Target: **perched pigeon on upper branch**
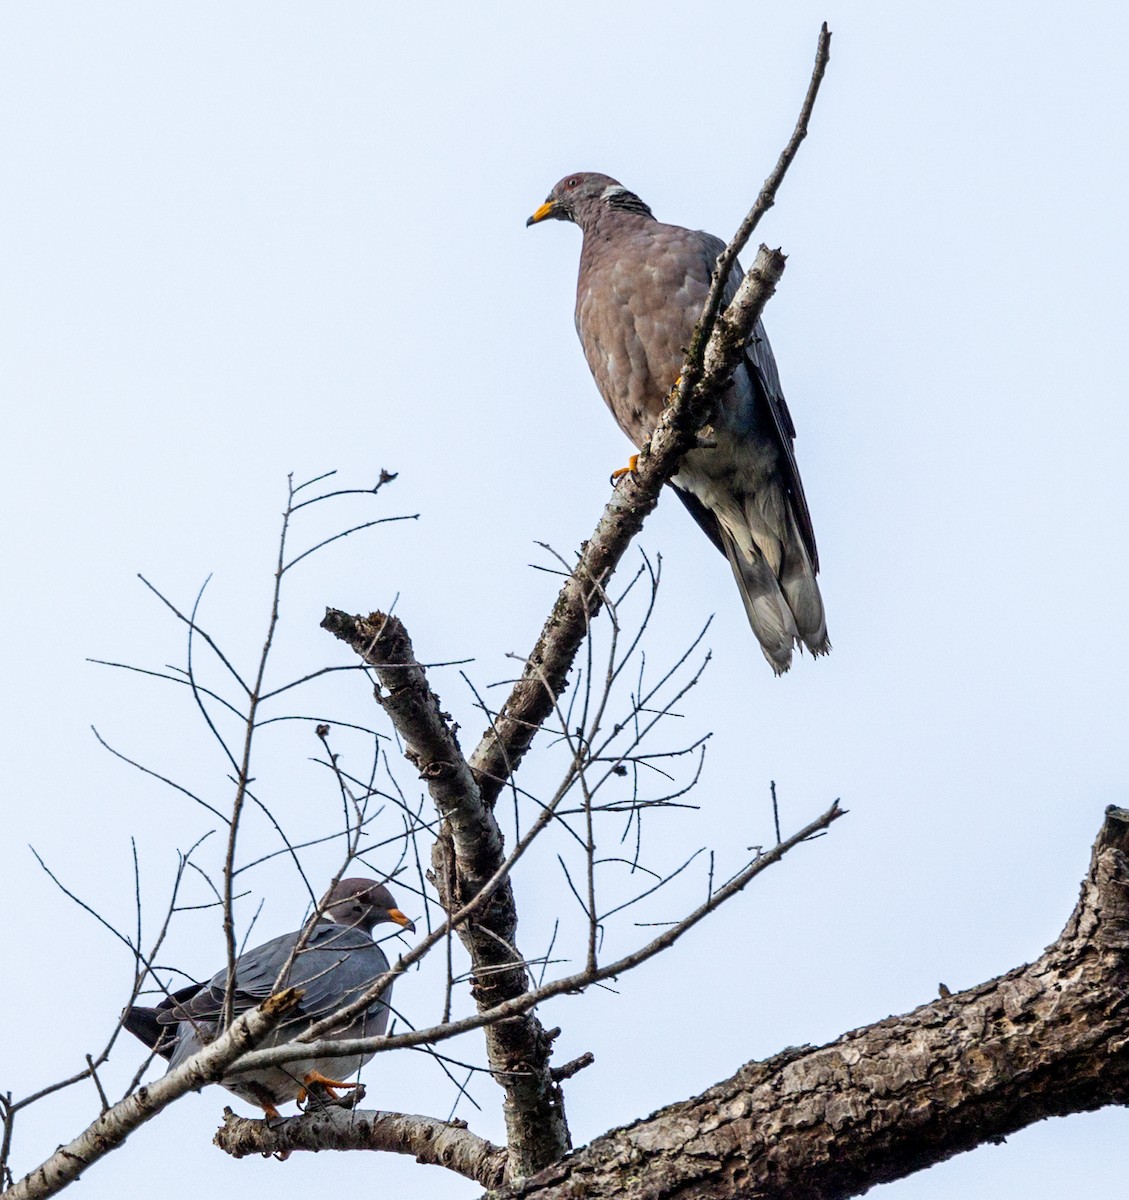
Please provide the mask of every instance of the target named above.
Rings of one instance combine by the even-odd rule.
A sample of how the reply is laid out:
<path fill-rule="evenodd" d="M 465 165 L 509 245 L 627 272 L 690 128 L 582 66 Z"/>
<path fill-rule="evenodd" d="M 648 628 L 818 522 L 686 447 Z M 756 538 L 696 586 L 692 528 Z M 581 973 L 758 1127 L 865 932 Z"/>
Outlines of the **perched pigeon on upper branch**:
<path fill-rule="evenodd" d="M 792 447 L 795 431 L 781 388 L 775 360 L 760 322 L 712 422 L 715 447 L 690 450 L 671 481 L 684 504 L 732 566 L 751 626 L 776 674 L 788 670 L 796 643 L 819 655 L 830 650 L 817 576 L 818 560 L 812 525 Z M 708 233 L 660 223 L 639 197 L 605 174 L 579 173 L 562 178 L 526 225 L 554 218 L 575 222 L 584 232 L 574 319 L 593 378 L 622 430 L 640 449 L 647 441 L 679 376 L 685 352 L 709 291 L 711 272 L 725 243 Z M 735 294 L 743 274 L 738 265 L 727 283 L 725 303 Z"/>
<path fill-rule="evenodd" d="M 264 1048 L 287 1043 L 318 1021 L 359 998 L 389 967 L 388 959 L 370 935 L 375 925 L 390 921 L 414 931 L 414 923 L 397 908 L 387 887 L 366 878 L 343 879 L 321 901 L 321 914 L 301 948 L 296 951 L 302 931 L 285 934 L 239 956 L 235 964 L 234 1015 L 240 1015 L 287 986 L 302 989 L 303 995 L 294 1014 L 280 1023 L 262 1044 Z M 124 1026 L 169 1062 L 171 1071 L 217 1036 L 227 981 L 226 968 L 205 984 L 193 983 L 168 996 L 156 1007 L 131 1006 L 122 1017 Z M 277 1105 L 293 1099 L 304 1100 L 312 1084 L 334 1096 L 332 1088 L 358 1086 L 341 1078 L 356 1073 L 372 1054 L 301 1059 L 252 1071 L 232 1071 L 220 1081 L 229 1090 L 277 1118 Z M 379 1036 L 388 1028 L 391 985 L 348 1025 L 325 1036 L 332 1039 Z"/>

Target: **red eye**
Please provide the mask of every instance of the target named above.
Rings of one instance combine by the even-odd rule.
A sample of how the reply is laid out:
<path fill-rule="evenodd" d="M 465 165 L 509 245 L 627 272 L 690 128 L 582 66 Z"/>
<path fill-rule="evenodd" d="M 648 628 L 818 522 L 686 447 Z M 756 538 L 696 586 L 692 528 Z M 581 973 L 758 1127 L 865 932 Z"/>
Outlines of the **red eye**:
<path fill-rule="evenodd" d="M 573 177 L 568 179 L 566 183 L 566 187 L 570 189 L 574 188 L 578 185 L 580 181 L 578 177 Z"/>

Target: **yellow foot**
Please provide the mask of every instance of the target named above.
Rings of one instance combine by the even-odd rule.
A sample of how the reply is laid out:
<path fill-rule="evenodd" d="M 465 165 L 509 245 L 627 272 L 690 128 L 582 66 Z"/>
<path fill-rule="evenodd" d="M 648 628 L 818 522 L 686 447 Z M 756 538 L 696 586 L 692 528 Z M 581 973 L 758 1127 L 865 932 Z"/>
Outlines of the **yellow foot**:
<path fill-rule="evenodd" d="M 330 1099 L 337 1100 L 339 1098 L 334 1089 L 342 1088 L 355 1089 L 361 1086 L 359 1083 L 342 1081 L 331 1079 L 318 1072 L 314 1071 L 309 1073 L 304 1077 L 303 1082 L 307 1088 L 312 1084 L 317 1084 L 324 1088 Z"/>
<path fill-rule="evenodd" d="M 639 456 L 637 453 L 630 456 L 627 466 L 613 471 L 610 477 L 610 481 L 615 485 L 624 476 L 636 473 Z"/>

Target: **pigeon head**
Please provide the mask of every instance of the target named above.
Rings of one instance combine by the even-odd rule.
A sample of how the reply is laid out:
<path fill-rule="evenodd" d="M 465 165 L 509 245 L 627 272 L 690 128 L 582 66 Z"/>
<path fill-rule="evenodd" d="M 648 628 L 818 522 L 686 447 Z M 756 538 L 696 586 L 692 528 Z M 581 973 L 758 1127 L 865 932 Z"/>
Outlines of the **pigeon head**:
<path fill-rule="evenodd" d="M 608 212 L 625 212 L 653 218 L 650 208 L 636 195 L 610 176 L 595 172 L 580 172 L 565 177 L 554 186 L 544 203 L 526 220 L 527 227 L 547 219 L 570 220 L 586 230 Z"/>
<path fill-rule="evenodd" d="M 368 933 L 378 924 L 390 921 L 415 932 L 414 923 L 401 911 L 397 908 L 390 892 L 384 885 L 366 878 L 349 878 L 341 880 L 322 900 L 323 918 L 335 923 L 359 928 Z"/>

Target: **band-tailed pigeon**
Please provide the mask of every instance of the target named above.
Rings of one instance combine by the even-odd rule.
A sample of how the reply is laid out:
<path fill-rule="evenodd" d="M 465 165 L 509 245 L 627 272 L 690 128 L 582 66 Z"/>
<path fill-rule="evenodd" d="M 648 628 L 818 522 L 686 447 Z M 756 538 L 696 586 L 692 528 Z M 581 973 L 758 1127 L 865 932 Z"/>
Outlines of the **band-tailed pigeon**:
<path fill-rule="evenodd" d="M 261 1046 L 275 1046 L 288 1042 L 315 1022 L 359 997 L 389 966 L 388 959 L 370 935 L 375 925 L 390 921 L 414 931 L 414 923 L 398 909 L 387 887 L 366 878 L 342 879 L 322 900 L 322 913 L 301 950 L 293 953 L 302 931 L 285 934 L 239 956 L 235 962 L 234 1014 L 249 1010 L 283 987 L 296 987 L 304 991 L 297 1010 L 275 1028 Z M 226 968 L 205 984 L 193 983 L 168 996 L 156 1007 L 130 1007 L 123 1016 L 124 1027 L 169 1061 L 171 1071 L 216 1037 L 227 980 Z M 324 1088 L 333 1097 L 333 1087 L 357 1087 L 341 1078 L 356 1073 L 372 1054 L 301 1059 L 253 1071 L 228 1073 L 220 1082 L 233 1093 L 263 1109 L 269 1117 L 278 1117 L 277 1105 L 292 1099 L 304 1100 L 311 1084 Z M 332 1039 L 382 1035 L 388 1025 L 391 984 L 380 998 L 346 1027 L 326 1035 Z"/>
<path fill-rule="evenodd" d="M 732 566 L 751 626 L 776 674 L 787 671 L 797 642 L 819 656 L 830 649 L 816 576 L 818 560 L 812 525 L 792 447 L 795 430 L 782 393 L 775 360 L 761 323 L 712 421 L 716 447 L 690 450 L 671 481 L 684 504 Z M 560 180 L 526 225 L 552 218 L 575 222 L 583 231 L 575 317 L 577 330 L 594 379 L 620 427 L 638 448 L 648 440 L 675 382 L 710 285 L 711 272 L 725 243 L 710 234 L 657 222 L 648 206 L 614 179 L 600 173 L 577 173 Z M 729 280 L 724 300 L 732 300 L 743 274 L 738 265 Z"/>

